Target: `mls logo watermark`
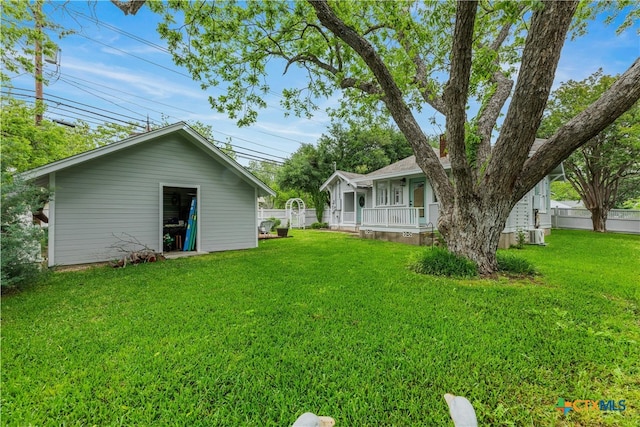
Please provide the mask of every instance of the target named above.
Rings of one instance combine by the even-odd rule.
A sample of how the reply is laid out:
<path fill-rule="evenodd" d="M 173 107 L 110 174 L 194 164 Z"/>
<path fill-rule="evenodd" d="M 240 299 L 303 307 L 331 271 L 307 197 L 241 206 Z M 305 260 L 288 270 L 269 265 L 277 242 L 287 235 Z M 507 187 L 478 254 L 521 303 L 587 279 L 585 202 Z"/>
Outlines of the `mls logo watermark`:
<path fill-rule="evenodd" d="M 601 400 L 597 401 L 593 400 L 582 400 L 566 401 L 562 398 L 559 398 L 557 403 L 555 409 L 562 412 L 565 415 L 572 411 L 580 412 L 587 411 L 593 411 L 595 410 L 605 412 L 623 412 L 626 408 L 625 399 L 616 401 L 612 400 Z"/>

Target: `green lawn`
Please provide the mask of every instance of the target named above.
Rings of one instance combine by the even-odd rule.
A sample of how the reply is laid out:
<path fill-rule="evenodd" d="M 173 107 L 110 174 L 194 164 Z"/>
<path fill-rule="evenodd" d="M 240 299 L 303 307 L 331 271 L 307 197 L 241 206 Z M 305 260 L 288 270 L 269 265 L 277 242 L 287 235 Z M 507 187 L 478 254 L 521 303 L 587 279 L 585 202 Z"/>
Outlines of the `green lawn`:
<path fill-rule="evenodd" d="M 42 284 L 2 299 L 1 359 L 2 383 L 2 425 L 125 425 L 288 426 L 305 410 L 335 417 L 338 426 L 452 426 L 442 394 L 449 392 L 468 397 L 476 409 L 480 425 L 589 426 L 596 425 L 635 426 L 640 423 L 640 236 L 554 230 L 546 246 L 512 251 L 533 262 L 543 275 L 532 281 L 449 280 L 414 274 L 406 268 L 409 257 L 421 248 L 359 239 L 342 234 L 316 231 L 293 231 L 294 238 L 260 242 L 260 248 L 116 269 L 104 268 L 53 274 Z M 626 400 L 625 412 L 572 411 L 566 417 L 553 408 L 559 399 Z"/>

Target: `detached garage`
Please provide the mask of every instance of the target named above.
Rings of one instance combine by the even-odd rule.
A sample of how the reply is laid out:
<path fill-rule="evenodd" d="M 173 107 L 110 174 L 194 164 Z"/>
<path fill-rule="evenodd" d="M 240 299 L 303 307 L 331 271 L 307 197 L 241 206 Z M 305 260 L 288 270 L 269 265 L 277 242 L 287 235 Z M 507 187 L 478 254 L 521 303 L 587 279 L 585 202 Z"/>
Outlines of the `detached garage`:
<path fill-rule="evenodd" d="M 120 257 L 123 246 L 137 242 L 158 252 L 179 251 L 207 252 L 251 248 L 257 246 L 257 200 L 259 196 L 275 195 L 274 191 L 186 124 L 182 122 L 142 134 L 25 172 L 22 177 L 53 189 L 53 197 L 49 204 L 48 251 L 48 266 L 81 264 L 107 261 Z"/>

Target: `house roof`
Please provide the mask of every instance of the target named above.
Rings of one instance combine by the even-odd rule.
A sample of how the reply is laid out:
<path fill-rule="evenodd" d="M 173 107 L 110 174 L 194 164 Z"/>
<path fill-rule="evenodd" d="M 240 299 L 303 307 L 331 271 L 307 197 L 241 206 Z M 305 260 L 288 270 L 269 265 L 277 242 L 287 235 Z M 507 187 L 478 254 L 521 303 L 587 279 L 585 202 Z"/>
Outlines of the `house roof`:
<path fill-rule="evenodd" d="M 138 134 L 117 142 L 110 144 L 33 169 L 20 173 L 21 177 L 28 180 L 40 178 L 54 172 L 60 171 L 109 154 L 171 134 L 179 134 L 187 140 L 202 149 L 213 158 L 221 162 L 246 182 L 258 189 L 260 195 L 275 195 L 274 191 L 233 159 L 226 154 L 184 122 L 179 122 L 174 124 L 142 134 Z"/>
<path fill-rule="evenodd" d="M 416 174 L 423 174 L 423 171 L 417 163 L 415 155 L 413 155 L 365 175 L 341 171 L 337 171 L 320 187 L 321 191 L 326 189 L 327 186 L 337 178 L 341 178 L 353 186 L 366 187 L 372 186 L 373 180 L 401 177 Z M 564 177 L 564 170 L 562 164 L 560 164 L 549 174 L 553 180 Z M 547 140 L 536 138 L 529 154 L 530 158 L 541 146 Z M 446 170 L 451 168 L 449 157 L 441 157 L 440 161 L 444 169 Z M 433 148 L 436 156 L 439 156 L 439 149 Z"/>
<path fill-rule="evenodd" d="M 406 158 L 370 173 L 366 175 L 366 179 L 372 180 L 376 179 L 391 178 L 398 176 L 403 176 L 413 174 L 422 174 L 423 172 L 419 165 L 417 164 L 415 154 Z M 440 159 L 440 161 L 445 170 L 450 168 L 450 164 L 448 156 Z M 439 149 L 433 148 L 434 152 L 439 156 Z"/>
<path fill-rule="evenodd" d="M 337 170 L 320 186 L 320 191 L 324 191 L 331 184 L 337 180 L 341 180 L 346 182 L 350 185 L 355 188 L 364 188 L 372 186 L 372 179 L 367 179 L 367 175 Z"/>

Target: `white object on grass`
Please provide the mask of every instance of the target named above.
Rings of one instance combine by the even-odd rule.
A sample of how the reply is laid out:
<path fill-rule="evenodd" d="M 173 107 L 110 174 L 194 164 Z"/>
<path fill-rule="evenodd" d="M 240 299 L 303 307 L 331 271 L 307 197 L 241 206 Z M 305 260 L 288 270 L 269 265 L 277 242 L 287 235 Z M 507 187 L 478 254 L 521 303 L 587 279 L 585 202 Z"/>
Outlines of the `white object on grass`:
<path fill-rule="evenodd" d="M 325 416 L 318 416 L 312 413 L 308 412 L 298 417 L 292 426 L 293 427 L 332 427 L 335 425 L 335 421 L 333 418 Z"/>
<path fill-rule="evenodd" d="M 451 417 L 454 423 L 455 427 L 478 427 L 475 411 L 469 400 L 461 396 L 457 396 L 447 393 L 444 397 L 449 407 Z"/>

